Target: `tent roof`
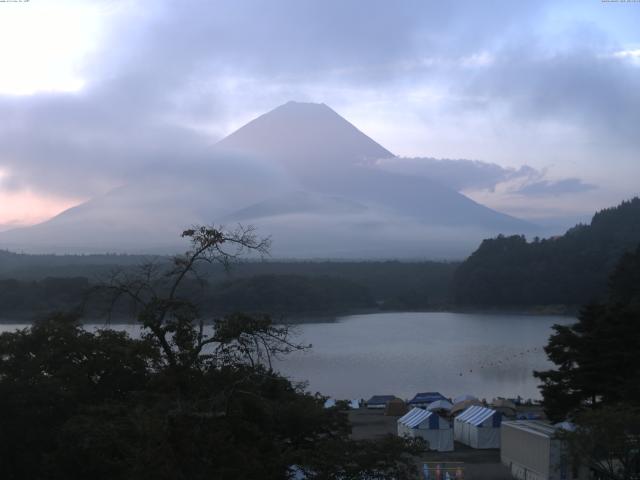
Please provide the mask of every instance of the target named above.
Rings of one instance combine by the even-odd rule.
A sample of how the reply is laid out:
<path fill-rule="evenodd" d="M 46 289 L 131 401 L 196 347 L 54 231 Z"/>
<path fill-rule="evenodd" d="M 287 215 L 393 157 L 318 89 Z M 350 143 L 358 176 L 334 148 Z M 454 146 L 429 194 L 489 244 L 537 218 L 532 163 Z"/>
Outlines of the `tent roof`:
<path fill-rule="evenodd" d="M 450 411 L 453 406 L 448 400 L 437 400 L 427 405 L 427 410 L 435 410 L 442 409 Z"/>
<path fill-rule="evenodd" d="M 472 406 L 465 410 L 462 414 L 456 418 L 456 421 L 461 421 L 475 426 L 479 426 L 485 421 L 490 418 L 497 413 L 496 411 L 485 407 L 477 406 Z"/>
<path fill-rule="evenodd" d="M 572 422 L 565 421 L 558 423 L 554 424 L 555 429 L 561 429 L 570 432 L 575 431 L 576 427 Z"/>
<path fill-rule="evenodd" d="M 514 402 L 510 400 L 502 398 L 497 398 L 492 401 L 491 405 L 496 408 L 504 408 L 511 409 L 515 411 L 517 410 L 517 408 Z"/>
<path fill-rule="evenodd" d="M 432 412 L 418 408 L 414 408 L 406 414 L 397 421 L 411 428 L 415 428 L 416 427 L 433 415 L 436 415 Z"/>
<path fill-rule="evenodd" d="M 468 408 L 475 405 L 478 406 L 482 406 L 482 403 L 478 400 L 463 400 L 465 401 L 455 403 L 451 409 L 451 413 L 455 413 L 462 410 L 466 410 Z"/>
<path fill-rule="evenodd" d="M 366 403 L 370 405 L 373 404 L 385 404 L 388 402 L 397 398 L 393 395 L 373 395 Z"/>
<path fill-rule="evenodd" d="M 456 396 L 453 400 L 453 404 L 456 404 L 465 401 L 473 400 L 478 401 L 478 398 L 470 394 L 461 394 L 463 395 Z"/>
<path fill-rule="evenodd" d="M 325 399 L 324 408 L 331 408 L 336 406 L 336 400 L 331 398 L 328 398 L 326 401 Z"/>
<path fill-rule="evenodd" d="M 422 392 L 416 394 L 413 399 L 409 400 L 409 404 L 420 403 L 424 403 L 429 404 L 438 400 L 447 400 L 441 393 L 437 392 Z"/>

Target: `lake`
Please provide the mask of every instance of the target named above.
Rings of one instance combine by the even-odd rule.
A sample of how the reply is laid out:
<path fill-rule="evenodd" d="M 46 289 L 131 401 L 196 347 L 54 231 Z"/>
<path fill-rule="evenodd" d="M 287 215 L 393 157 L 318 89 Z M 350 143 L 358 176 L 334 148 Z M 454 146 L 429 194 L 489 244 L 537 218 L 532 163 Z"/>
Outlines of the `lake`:
<path fill-rule="evenodd" d="M 541 398 L 532 371 L 543 370 L 551 367 L 542 348 L 547 342 L 553 324 L 569 324 L 576 320 L 570 317 L 527 315 L 431 312 L 403 312 L 343 316 L 320 323 L 304 323 L 294 327 L 295 339 L 301 343 L 311 343 L 313 348 L 305 352 L 297 352 L 276 363 L 276 368 L 293 380 L 307 380 L 311 391 L 318 391 L 336 398 L 367 398 L 374 394 L 393 394 L 408 399 L 419 391 L 438 391 L 449 397 L 464 393 L 469 393 L 490 400 L 495 396 L 533 398 Z M 139 329 L 134 325 L 114 325 L 113 328 L 124 329 L 135 335 Z M 25 324 L 0 324 L 0 331 L 15 330 Z"/>
<path fill-rule="evenodd" d="M 547 342 L 553 324 L 571 324 L 576 320 L 570 317 L 494 314 L 425 312 L 419 313 L 383 313 L 339 317 L 335 322 L 306 324 L 297 327 L 299 341 L 313 343 L 313 348 L 307 352 L 294 354 L 278 364 L 280 371 L 293 379 L 306 379 L 310 382 L 309 389 L 339 398 L 367 398 L 374 394 L 393 394 L 409 399 L 418 391 L 439 391 L 447 397 L 467 393 L 491 400 L 494 396 L 540 398 L 537 381 L 531 373 L 535 370 L 543 370 L 551 367 L 542 348 Z"/>

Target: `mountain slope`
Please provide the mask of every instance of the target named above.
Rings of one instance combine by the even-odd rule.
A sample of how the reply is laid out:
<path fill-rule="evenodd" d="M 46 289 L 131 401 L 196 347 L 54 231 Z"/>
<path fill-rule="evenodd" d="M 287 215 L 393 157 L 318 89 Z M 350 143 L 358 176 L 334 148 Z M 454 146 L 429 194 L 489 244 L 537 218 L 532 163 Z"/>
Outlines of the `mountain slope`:
<path fill-rule="evenodd" d="M 479 248 L 457 269 L 454 282 L 455 301 L 460 304 L 473 305 L 509 306 L 561 304 L 568 305 L 582 305 L 600 298 L 606 291 L 608 275 L 624 253 L 635 249 L 640 243 L 640 198 L 635 198 L 614 208 L 603 210 L 595 214 L 590 225 L 579 225 L 567 231 L 563 236 L 528 243 L 522 236 L 500 237 L 483 241 Z"/>
<path fill-rule="evenodd" d="M 257 118 L 218 142 L 217 147 L 222 150 L 268 158 L 285 164 L 298 175 L 307 176 L 323 170 L 331 170 L 349 165 L 358 164 L 381 158 L 391 158 L 393 154 L 367 136 L 325 104 L 289 102 Z"/>
<path fill-rule="evenodd" d="M 0 233 L 0 247 L 33 252 L 168 252 L 180 247 L 179 232 L 195 223 L 252 223 L 264 234 L 274 236 L 274 256 L 290 257 L 391 258 L 459 258 L 467 254 L 483 238 L 500 233 L 531 232 L 531 225 L 478 204 L 461 194 L 432 180 L 387 172 L 376 168 L 373 160 L 393 155 L 325 105 L 289 102 L 259 117 L 222 140 L 206 153 L 206 161 L 183 159 L 170 167 L 159 168 L 133 182 L 67 211 L 42 224 Z"/>

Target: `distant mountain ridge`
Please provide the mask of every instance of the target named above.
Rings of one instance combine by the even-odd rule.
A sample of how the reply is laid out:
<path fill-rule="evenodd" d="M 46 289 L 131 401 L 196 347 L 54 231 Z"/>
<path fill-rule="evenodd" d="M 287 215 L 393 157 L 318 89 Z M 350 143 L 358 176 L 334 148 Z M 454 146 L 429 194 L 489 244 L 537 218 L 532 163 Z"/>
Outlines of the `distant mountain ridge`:
<path fill-rule="evenodd" d="M 376 159 L 395 156 L 324 104 L 289 102 L 257 118 L 220 141 L 204 154 L 209 160 L 192 163 L 184 161 L 170 171 L 154 170 L 133 182 L 64 212 L 41 224 L 0 233 L 0 247 L 30 252 L 83 253 L 119 252 L 138 253 L 170 253 L 182 248 L 178 237 L 181 230 L 194 224 L 225 223 L 231 225 L 239 222 L 254 224 L 261 234 L 273 236 L 275 257 L 318 258 L 462 258 L 483 238 L 499 233 L 534 232 L 531 224 L 484 207 L 452 189 L 423 177 L 414 177 L 383 171 L 374 165 Z"/>
<path fill-rule="evenodd" d="M 501 236 L 483 241 L 477 250 L 459 266 L 454 276 L 453 289 L 456 303 L 462 305 L 487 306 L 502 306 L 549 305 L 560 304 L 577 306 L 601 299 L 606 292 L 608 276 L 624 253 L 635 250 L 640 244 L 640 198 L 636 197 L 615 207 L 602 210 L 594 215 L 590 225 L 578 225 L 559 237 L 528 242 L 521 236 Z"/>

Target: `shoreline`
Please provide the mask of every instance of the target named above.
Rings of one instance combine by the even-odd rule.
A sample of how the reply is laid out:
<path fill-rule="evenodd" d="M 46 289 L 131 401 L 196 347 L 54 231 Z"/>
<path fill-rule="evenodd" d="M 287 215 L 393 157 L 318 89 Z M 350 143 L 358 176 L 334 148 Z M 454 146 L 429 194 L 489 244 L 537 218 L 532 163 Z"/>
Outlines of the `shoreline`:
<path fill-rule="evenodd" d="M 523 308 L 513 307 L 509 308 L 503 307 L 464 307 L 448 305 L 440 307 L 413 309 L 383 309 L 379 308 L 361 309 L 353 309 L 331 312 L 315 312 L 288 314 L 270 315 L 276 324 L 293 325 L 311 323 L 334 323 L 338 318 L 359 315 L 421 313 L 486 314 L 522 316 L 538 316 L 542 317 L 555 316 L 575 317 L 579 312 L 579 308 L 562 305 L 539 306 Z M 40 313 L 29 316 L 17 315 L 13 318 L 7 317 L 0 318 L 0 325 L 14 324 L 19 325 L 30 325 L 36 320 L 44 317 L 48 313 Z M 119 317 L 99 322 L 100 318 L 80 323 L 87 324 L 100 323 L 118 325 L 127 325 L 139 323 L 134 317 Z M 213 324 L 213 319 L 221 317 L 228 314 L 222 314 L 212 315 L 210 320 L 205 321 L 205 325 Z"/>

